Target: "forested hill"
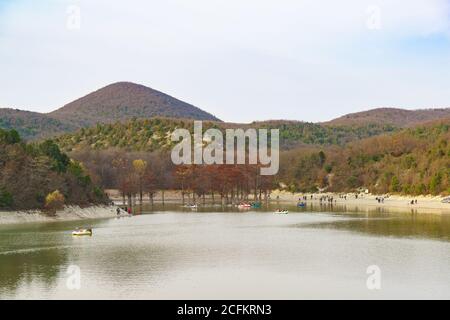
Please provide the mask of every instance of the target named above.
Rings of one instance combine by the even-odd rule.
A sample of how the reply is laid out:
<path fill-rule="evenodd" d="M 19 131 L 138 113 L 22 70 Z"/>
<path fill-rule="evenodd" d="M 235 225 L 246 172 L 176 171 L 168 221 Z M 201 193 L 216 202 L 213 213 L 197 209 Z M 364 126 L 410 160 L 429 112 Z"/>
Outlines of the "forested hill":
<path fill-rule="evenodd" d="M 124 121 L 133 118 L 149 118 L 157 116 L 164 117 L 220 121 L 216 117 L 192 105 L 161 92 L 145 86 L 129 82 L 119 82 L 107 86 L 76 100 L 49 114 L 52 117 L 64 121 L 71 121 L 82 127 L 92 126 L 98 123 L 109 123 L 117 121 Z"/>
<path fill-rule="evenodd" d="M 304 191 L 316 191 L 319 187 L 331 191 L 353 191 L 359 188 L 368 188 L 371 192 L 380 194 L 388 192 L 410 194 L 450 194 L 450 119 L 443 120 L 402 130 L 393 134 L 377 136 L 353 142 L 341 148 L 321 148 L 297 149 L 282 153 L 280 172 L 278 179 L 286 185 L 289 190 Z"/>
<path fill-rule="evenodd" d="M 161 92 L 145 86 L 128 82 L 118 82 L 97 90 L 66 105 L 59 109 L 47 114 L 0 107 L 0 128 L 8 130 L 13 129 L 19 132 L 25 140 L 37 140 L 50 137 L 69 132 L 73 132 L 83 127 L 89 127 L 97 124 L 110 123 L 118 121 L 125 121 L 135 118 L 143 119 L 157 117 L 219 121 L 215 116 L 192 105 Z"/>
<path fill-rule="evenodd" d="M 9 131 L 0 129 L 0 209 L 40 209 L 55 210 L 65 205 L 85 205 L 105 203 L 106 199 L 102 191 L 93 184 L 81 164 L 72 160 L 60 150 L 56 144 L 49 140 L 41 143 L 27 144 L 22 141 L 16 130 Z"/>
<path fill-rule="evenodd" d="M 57 137 L 56 141 L 61 148 L 66 151 L 80 150 L 85 148 L 98 150 L 112 148 L 118 148 L 130 151 L 155 151 L 169 148 L 173 145 L 170 139 L 170 135 L 176 128 L 185 128 L 193 132 L 193 121 L 187 120 L 178 120 L 166 118 L 154 118 L 143 120 L 137 119 L 125 122 L 119 122 L 112 124 L 102 124 L 89 128 L 79 130 L 75 133 L 67 134 Z M 322 126 L 317 124 L 293 121 L 267 121 L 265 122 L 255 122 L 251 124 L 236 124 L 217 122 L 203 122 L 203 129 L 216 128 L 223 130 L 227 128 L 240 128 L 244 129 L 255 128 L 280 129 L 280 142 L 283 149 L 293 148 L 300 145 L 307 144 L 330 145 L 343 145 L 348 142 L 388 132 L 394 131 L 395 127 L 371 124 L 364 126 Z"/>
<path fill-rule="evenodd" d="M 450 108 L 430 109 L 408 110 L 396 108 L 377 108 L 371 110 L 348 114 L 330 121 L 323 123 L 327 125 L 348 125 L 348 126 L 372 124 L 385 124 L 400 127 L 408 127 L 433 120 L 437 120 L 450 117 Z"/>
<path fill-rule="evenodd" d="M 14 129 L 18 131 L 25 140 L 40 140 L 66 133 L 72 133 L 82 128 L 89 128 L 98 124 L 103 125 L 109 125 L 118 122 L 128 122 L 134 119 L 170 118 L 175 120 L 181 119 L 211 121 L 222 123 L 215 116 L 193 105 L 146 86 L 129 82 L 118 82 L 106 86 L 77 99 L 52 112 L 45 114 L 14 109 L 0 108 L 0 128 L 9 130 Z M 341 145 L 354 140 L 392 131 L 397 129 L 415 125 L 431 120 L 435 120 L 450 116 L 450 108 L 438 109 L 407 110 L 395 108 L 378 108 L 372 110 L 349 114 L 324 123 L 307 123 L 299 121 L 270 121 L 256 122 L 249 125 L 236 124 L 240 127 L 272 127 L 281 129 L 284 146 L 292 147 L 302 143 L 311 144 L 336 144 Z M 229 123 L 217 126 L 234 126 Z"/>
<path fill-rule="evenodd" d="M 371 193 L 440 194 L 450 194 L 450 119 L 443 120 L 397 131 L 361 139 L 357 139 L 343 145 L 335 144 L 305 144 L 282 150 L 280 154 L 280 170 L 278 174 L 260 180 L 265 191 L 276 188 L 284 188 L 290 191 L 313 192 L 320 190 L 339 192 L 354 192 L 361 189 L 369 189 Z M 159 188 L 178 188 L 182 185 L 187 189 L 197 191 L 199 195 L 205 192 L 205 186 L 212 186 L 214 192 L 229 192 L 235 187 L 252 180 L 253 169 L 249 166 L 198 166 L 188 171 L 193 176 L 186 180 L 185 171 L 174 166 L 170 160 L 170 153 L 166 152 L 170 146 L 169 133 L 175 128 L 192 128 L 192 123 L 181 121 L 176 122 L 165 119 L 151 119 L 153 120 L 131 121 L 126 124 L 100 125 L 94 128 L 83 130 L 74 135 L 67 135 L 57 140 L 58 144 L 67 151 L 71 151 L 70 155 L 83 163 L 97 182 L 105 187 L 121 190 L 124 194 L 130 192 L 129 187 L 136 171 L 133 164 L 146 163 L 147 191 L 152 192 Z M 322 128 L 318 128 L 314 125 L 291 122 L 282 131 L 286 139 L 298 139 L 298 135 L 305 141 L 324 141 Z M 236 181 L 228 185 L 216 184 L 215 170 L 219 170 L 225 181 Z M 257 123 L 262 127 L 280 127 L 280 123 Z M 217 122 L 204 123 L 204 129 L 211 127 L 219 127 Z M 333 141 L 332 131 L 324 131 L 330 134 L 330 141 Z M 227 127 L 237 127 L 228 123 Z M 180 179 L 185 182 L 180 186 Z"/>
<path fill-rule="evenodd" d="M 2 108 L 4 109 L 0 109 L 0 128 L 7 130 L 15 129 L 24 139 L 42 139 L 66 132 L 76 131 L 79 127 L 71 123 L 53 118 L 41 113 L 25 111 L 14 109 Z"/>

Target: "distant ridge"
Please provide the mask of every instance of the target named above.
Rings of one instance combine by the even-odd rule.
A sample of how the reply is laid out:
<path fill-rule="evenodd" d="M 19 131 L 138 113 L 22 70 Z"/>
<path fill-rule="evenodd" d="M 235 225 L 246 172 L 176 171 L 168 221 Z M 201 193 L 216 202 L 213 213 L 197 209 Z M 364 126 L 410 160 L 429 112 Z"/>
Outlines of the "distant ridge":
<path fill-rule="evenodd" d="M 409 110 L 396 108 L 377 108 L 366 111 L 348 114 L 324 123 L 322 124 L 331 125 L 365 125 L 370 123 L 379 124 L 387 124 L 399 127 L 407 127 L 428 121 L 437 120 L 443 118 L 450 117 L 450 108 L 430 109 Z"/>
<path fill-rule="evenodd" d="M 23 138 L 28 139 L 40 139 L 49 137 L 60 133 L 73 131 L 78 129 L 77 126 L 67 122 L 56 119 L 40 113 L 8 108 L 0 108 L 0 128 L 7 129 L 16 129 Z"/>
<path fill-rule="evenodd" d="M 151 88 L 141 85 L 129 82 L 117 82 L 102 88 L 72 102 L 55 111 L 47 114 L 52 117 L 64 121 L 72 121 L 83 127 L 94 125 L 98 123 L 108 123 L 136 118 L 166 117 L 202 120 L 220 121 L 218 118 L 194 106 Z"/>
<path fill-rule="evenodd" d="M 0 128 L 7 129 L 16 129 L 22 137 L 28 140 L 45 138 L 68 132 L 72 132 L 78 129 L 92 126 L 98 123 L 108 123 L 124 121 L 134 118 L 146 119 L 156 117 L 161 117 L 182 119 L 220 121 L 214 116 L 194 106 L 163 93 L 145 86 L 129 82 L 117 82 L 93 92 L 68 104 L 57 110 L 46 114 L 9 108 L 0 108 Z"/>
<path fill-rule="evenodd" d="M 247 128 L 251 126 L 270 128 L 278 128 L 284 132 L 285 138 L 294 144 L 296 140 L 308 143 L 327 143 L 332 136 L 324 133 L 339 126 L 338 131 L 343 131 L 342 136 L 338 139 L 341 144 L 357 137 L 362 138 L 445 118 L 450 118 L 450 108 L 433 109 L 408 110 L 397 108 L 379 108 L 361 112 L 353 113 L 322 123 L 310 123 L 294 120 L 278 120 L 256 121 L 250 124 L 224 123 L 213 115 L 197 107 L 146 86 L 129 82 L 117 82 L 104 87 L 86 95 L 70 103 L 55 111 L 45 114 L 6 108 L 0 108 L 0 128 L 9 129 L 15 129 L 27 140 L 46 138 L 66 133 L 74 132 L 79 129 L 92 127 L 98 124 L 109 124 L 117 122 L 125 123 L 132 119 L 140 119 L 163 118 L 185 120 L 199 120 L 221 122 L 221 126 L 230 128 L 239 127 Z M 320 139 L 320 131 L 325 135 Z"/>

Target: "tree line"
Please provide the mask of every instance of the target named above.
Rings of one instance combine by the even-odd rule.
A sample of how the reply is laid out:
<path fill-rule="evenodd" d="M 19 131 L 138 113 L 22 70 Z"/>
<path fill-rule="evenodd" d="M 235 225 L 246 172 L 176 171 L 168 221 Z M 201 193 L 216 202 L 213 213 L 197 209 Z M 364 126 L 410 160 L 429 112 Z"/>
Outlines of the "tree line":
<path fill-rule="evenodd" d="M 296 192 L 315 192 L 319 191 L 350 192 L 363 188 L 377 194 L 394 193 L 417 195 L 422 194 L 445 195 L 450 193 L 450 120 L 444 120 L 348 143 L 344 146 L 332 145 L 306 145 L 282 151 L 280 155 L 280 172 L 275 176 L 258 176 L 256 166 L 246 165 L 208 165 L 174 166 L 171 161 L 169 151 L 163 149 L 151 152 L 135 152 L 120 148 L 95 149 L 85 148 L 70 153 L 72 157 L 83 163 L 87 168 L 95 182 L 106 188 L 119 189 L 128 202 L 135 194 L 140 200 L 145 193 L 151 200 L 157 190 L 180 190 L 185 201 L 200 201 L 207 197 L 225 202 L 234 202 L 246 199 L 265 199 L 272 189 L 276 188 Z"/>
<path fill-rule="evenodd" d="M 0 130 L 0 208 L 7 209 L 46 209 L 53 211 L 60 208 L 64 205 L 87 205 L 108 202 L 102 190 L 92 182 L 89 175 L 81 163 L 71 159 L 64 153 L 60 149 L 54 141 L 48 140 L 37 143 L 25 143 L 16 130 Z"/>
<path fill-rule="evenodd" d="M 131 204 L 136 197 L 141 203 L 145 195 L 152 202 L 157 191 L 161 191 L 162 202 L 164 200 L 166 190 L 180 190 L 183 203 L 192 203 L 203 202 L 207 199 L 225 204 L 252 199 L 261 201 L 267 198 L 274 185 L 273 177 L 259 175 L 259 165 L 181 165 L 177 166 L 172 163 L 169 152 L 162 151 L 152 152 L 127 152 L 121 149 L 93 150 L 84 149 L 70 154 L 72 157 L 83 163 L 89 171 L 93 180 L 105 189 L 116 189 L 120 191 L 124 202 Z"/>
<path fill-rule="evenodd" d="M 279 181 L 284 183 L 286 189 L 293 191 L 313 192 L 321 189 L 337 192 L 345 192 L 354 191 L 360 188 L 369 189 L 370 192 L 379 194 L 390 193 L 398 193 L 412 195 L 430 194 L 435 195 L 450 195 L 450 121 L 448 119 L 403 130 L 397 133 L 373 137 L 350 143 L 343 147 L 333 147 L 324 148 L 313 146 L 296 149 L 281 154 Z"/>

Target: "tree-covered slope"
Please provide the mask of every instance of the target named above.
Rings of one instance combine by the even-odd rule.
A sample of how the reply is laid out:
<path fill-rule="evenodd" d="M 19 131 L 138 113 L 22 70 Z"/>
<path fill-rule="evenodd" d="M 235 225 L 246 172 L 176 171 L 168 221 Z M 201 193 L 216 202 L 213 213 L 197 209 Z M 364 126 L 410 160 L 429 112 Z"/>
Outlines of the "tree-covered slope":
<path fill-rule="evenodd" d="M 280 169 L 279 181 L 287 185 L 290 190 L 312 191 L 322 188 L 332 191 L 353 191 L 360 187 L 366 188 L 375 193 L 384 193 L 389 192 L 411 194 L 450 194 L 450 119 L 443 120 L 403 130 L 399 132 L 373 137 L 350 143 L 344 147 L 297 149 L 282 154 Z"/>
<path fill-rule="evenodd" d="M 86 205 L 98 203 L 104 203 L 106 199 L 102 191 L 93 184 L 81 165 L 64 154 L 53 141 L 49 140 L 39 143 L 27 144 L 22 141 L 16 130 L 7 131 L 0 129 L 0 209 L 52 209 L 56 202 L 60 205 L 64 204 L 71 205 Z"/>
<path fill-rule="evenodd" d="M 25 139 L 40 139 L 49 137 L 54 135 L 77 130 L 79 128 L 69 122 L 61 121 L 43 114 L 35 112 L 23 111 L 15 109 L 0 109 L 0 128 L 7 130 L 15 129 Z"/>
<path fill-rule="evenodd" d="M 96 149 L 121 148 L 130 151 L 152 151 L 170 148 L 173 144 L 170 140 L 171 133 L 178 128 L 185 128 L 193 132 L 193 121 L 187 120 L 178 120 L 166 118 L 153 118 L 143 120 L 135 119 L 130 121 L 111 124 L 102 124 L 89 128 L 84 128 L 74 133 L 66 134 L 56 138 L 57 143 L 66 151 L 78 150 L 83 148 Z M 224 132 L 226 128 L 241 128 L 245 130 L 251 128 L 280 129 L 280 143 L 283 149 L 293 148 L 299 145 L 306 144 L 331 145 L 343 145 L 347 142 L 388 132 L 392 132 L 396 129 L 390 126 L 374 125 L 369 125 L 365 127 L 329 126 L 323 126 L 311 123 L 291 121 L 275 121 L 257 122 L 250 124 L 236 124 L 205 121 L 203 125 L 203 130 L 214 127 L 220 129 Z"/>
<path fill-rule="evenodd" d="M 219 121 L 216 117 L 194 106 L 163 93 L 145 86 L 128 82 L 119 82 L 107 86 L 78 99 L 57 110 L 46 114 L 6 108 L 0 108 L 0 128 L 8 130 L 13 129 L 17 130 L 25 140 L 37 140 L 69 132 L 73 132 L 84 127 L 89 127 L 97 124 L 112 123 L 118 121 L 125 121 L 135 118 L 143 119 L 158 117 Z"/>
<path fill-rule="evenodd" d="M 374 124 L 385 124 L 400 127 L 408 127 L 434 120 L 450 117 L 450 108 L 430 109 L 409 110 L 397 108 L 376 108 L 370 110 L 348 114 L 330 121 L 323 123 L 330 125 L 346 125 L 348 126 Z"/>
<path fill-rule="evenodd" d="M 91 126 L 100 123 L 109 123 L 119 121 L 123 121 L 133 118 L 149 118 L 157 116 L 162 117 L 180 118 L 219 121 L 216 117 L 194 106 L 166 94 L 145 86 L 129 82 L 119 82 L 107 86 L 76 100 L 49 114 L 52 117 L 64 121 L 71 121 L 77 124 L 81 127 Z"/>

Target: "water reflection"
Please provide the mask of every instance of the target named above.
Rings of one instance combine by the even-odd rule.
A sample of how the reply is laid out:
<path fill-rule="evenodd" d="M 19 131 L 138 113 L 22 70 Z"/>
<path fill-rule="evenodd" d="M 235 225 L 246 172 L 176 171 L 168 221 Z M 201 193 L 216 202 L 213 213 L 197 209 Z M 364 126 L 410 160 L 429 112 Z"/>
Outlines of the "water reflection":
<path fill-rule="evenodd" d="M 317 298 L 370 297 L 364 286 L 367 266 L 375 262 L 381 266 L 389 282 L 377 297 L 386 298 L 415 293 L 416 297 L 427 296 L 450 297 L 447 284 L 450 279 L 448 271 L 450 230 L 450 216 L 389 211 L 385 208 L 308 205 L 305 209 L 274 202 L 259 209 L 237 210 L 233 207 L 201 206 L 196 210 L 184 208 L 177 204 L 142 206 L 136 216 L 117 219 L 90 220 L 83 222 L 63 222 L 0 226 L 0 298 L 248 298 L 308 298 L 315 294 Z M 81 267 L 83 277 L 82 290 L 69 292 L 65 286 L 67 267 L 70 263 Z M 94 237 L 79 238 L 71 236 L 70 231 L 81 224 L 94 227 Z M 289 208 L 290 213 L 286 215 L 272 214 L 279 207 Z M 431 288 L 429 292 L 411 290 L 424 287 Z"/>
<path fill-rule="evenodd" d="M 211 205 L 201 206 L 194 210 L 175 204 L 161 205 L 145 205 L 138 207 L 138 212 L 142 214 L 146 214 L 158 212 L 171 211 L 206 213 L 217 212 L 238 212 L 242 213 L 269 212 L 274 212 L 278 207 L 287 208 L 291 214 L 302 213 L 309 214 L 311 213 L 342 218 L 329 221 L 320 221 L 290 225 L 285 227 L 316 228 L 326 228 L 367 234 L 371 235 L 395 237 L 411 237 L 450 241 L 450 215 L 444 214 L 426 213 L 426 211 L 419 214 L 417 209 L 407 209 L 370 206 L 331 205 L 325 204 L 322 205 L 309 203 L 306 207 L 300 207 L 277 203 L 270 204 L 265 204 L 259 209 L 250 209 L 238 210 L 232 206 Z"/>
<path fill-rule="evenodd" d="M 339 230 L 343 230 L 379 236 L 400 237 L 410 237 L 443 240 L 450 241 L 450 222 L 448 217 L 441 217 L 433 215 L 419 216 L 414 216 L 407 217 L 377 218 L 370 217 L 368 218 L 360 218 L 350 219 L 342 221 L 324 222 L 304 224 L 298 225 L 298 227 L 305 228 L 327 228 Z"/>
<path fill-rule="evenodd" d="M 68 253 L 67 247 L 58 244 L 63 242 L 62 235 L 57 232 L 50 232 L 53 226 L 48 227 L 41 224 L 29 227 L 21 227 L 14 229 L 10 226 L 6 227 L 2 227 L 0 234 L 0 297 L 13 295 L 16 290 L 21 287 L 27 287 L 31 285 L 37 285 L 43 288 L 52 288 L 60 272 L 60 266 L 66 263 Z"/>

